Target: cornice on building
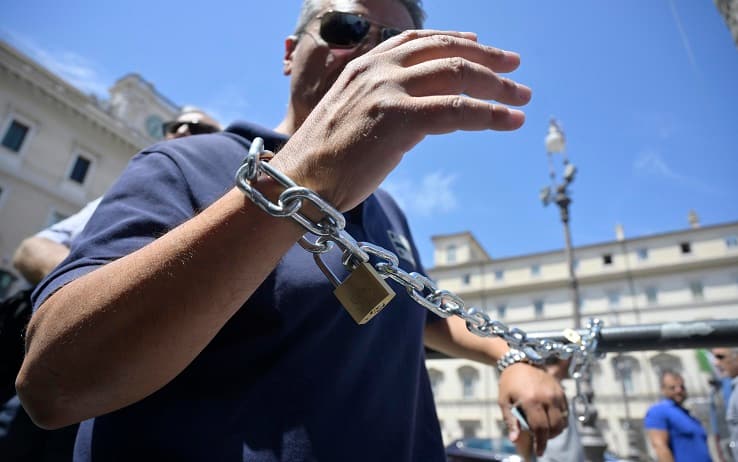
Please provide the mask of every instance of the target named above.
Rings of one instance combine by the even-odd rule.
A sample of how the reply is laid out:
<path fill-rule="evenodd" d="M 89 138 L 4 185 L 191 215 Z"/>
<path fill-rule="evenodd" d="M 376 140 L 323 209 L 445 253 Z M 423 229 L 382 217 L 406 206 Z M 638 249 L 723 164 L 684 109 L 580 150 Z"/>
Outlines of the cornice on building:
<path fill-rule="evenodd" d="M 577 274 L 577 279 L 582 286 L 620 280 L 628 278 L 641 278 L 680 274 L 700 270 L 738 267 L 738 255 L 727 255 L 727 256 L 688 260 L 679 263 L 657 264 L 640 267 L 620 268 L 589 274 Z M 498 285 L 477 285 L 466 288 L 460 288 L 455 291 L 459 296 L 466 297 L 498 296 L 558 289 L 566 289 L 571 286 L 568 274 L 563 274 L 559 278 L 541 278 L 529 279 L 519 283 L 502 283 Z M 453 271 L 445 267 L 440 267 L 429 270 L 430 275 L 435 279 L 444 279 L 438 275 Z M 479 264 L 468 266 L 479 267 Z M 459 270 L 457 266 L 452 270 Z"/>
<path fill-rule="evenodd" d="M 718 230 L 733 228 L 738 232 L 738 221 L 711 225 L 640 236 L 618 240 L 607 241 L 574 247 L 574 251 L 620 249 L 624 245 L 636 244 L 669 237 L 692 236 Z M 486 262 L 472 261 L 449 265 L 441 265 L 429 268 L 428 272 L 441 271 L 451 271 L 469 268 L 478 268 L 482 265 L 502 265 L 525 260 L 539 260 L 549 257 L 563 257 L 564 248 L 552 250 L 506 257 L 490 259 Z M 461 232 L 445 235 L 436 235 L 431 237 L 434 243 L 446 237 L 454 237 L 469 236 L 476 242 L 478 242 L 470 231 Z"/>
<path fill-rule="evenodd" d="M 128 73 L 116 81 L 109 91 L 113 92 L 116 87 L 120 85 L 124 85 L 127 83 L 133 83 L 138 86 L 155 99 L 157 104 L 165 108 L 170 112 L 174 112 L 175 113 L 180 111 L 180 106 L 173 102 L 168 98 L 157 90 L 155 86 L 150 82 L 146 81 L 139 73 Z"/>
<path fill-rule="evenodd" d="M 133 153 L 150 144 L 152 140 L 144 136 L 138 131 L 128 126 L 122 121 L 102 110 L 96 98 L 87 95 L 41 66 L 30 58 L 4 41 L 0 40 L 0 69 L 12 77 L 54 101 L 65 109 L 87 120 L 95 127 L 106 133 L 117 141 L 128 146 Z"/>

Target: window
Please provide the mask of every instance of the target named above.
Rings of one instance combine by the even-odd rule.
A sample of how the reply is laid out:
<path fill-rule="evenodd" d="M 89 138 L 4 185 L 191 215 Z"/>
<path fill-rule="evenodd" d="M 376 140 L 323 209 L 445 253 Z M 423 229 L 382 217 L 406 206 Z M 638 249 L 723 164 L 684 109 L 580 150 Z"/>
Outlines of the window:
<path fill-rule="evenodd" d="M 659 353 L 650 359 L 651 365 L 656 377 L 659 377 L 662 372 L 666 370 L 669 370 L 681 373 L 683 369 L 682 362 L 680 358 L 671 354 L 665 353 Z"/>
<path fill-rule="evenodd" d="M 638 361 L 634 357 L 619 354 L 612 359 L 612 365 L 616 379 L 622 383 L 622 386 L 625 393 L 630 396 L 635 393 L 634 375 L 640 368 Z"/>
<path fill-rule="evenodd" d="M 479 372 L 474 368 L 470 366 L 462 366 L 458 371 L 461 382 L 462 388 L 462 397 L 465 399 L 470 399 L 474 398 L 476 385 L 479 377 Z"/>
<path fill-rule="evenodd" d="M 86 178 L 91 164 L 91 160 L 84 157 L 85 156 L 78 155 L 71 170 L 69 175 L 69 179 L 76 182 L 80 184 L 84 184 Z"/>
<path fill-rule="evenodd" d="M 647 248 L 640 248 L 636 250 L 637 257 L 639 261 L 643 261 L 647 260 L 649 256 L 649 252 Z"/>
<path fill-rule="evenodd" d="M 605 265 L 610 265 L 613 263 L 613 259 L 612 254 L 604 254 L 602 257 L 604 266 Z"/>
<path fill-rule="evenodd" d="M 531 276 L 540 276 L 541 269 L 539 264 L 533 264 L 531 267 Z"/>
<path fill-rule="evenodd" d="M 633 395 L 634 390 L 632 374 L 632 370 L 629 368 L 625 368 L 618 372 L 620 372 L 618 379 L 622 381 L 622 386 L 625 391 L 626 395 Z"/>
<path fill-rule="evenodd" d="M 534 314 L 536 318 L 540 318 L 543 317 L 544 311 L 544 301 L 539 299 L 534 301 Z"/>
<path fill-rule="evenodd" d="M 684 254 L 689 254 L 692 252 L 691 245 L 689 242 L 682 242 L 680 245 L 681 253 Z"/>
<path fill-rule="evenodd" d="M 727 236 L 725 239 L 725 244 L 727 248 L 738 248 L 738 236 L 734 235 L 730 235 L 732 236 Z"/>
<path fill-rule="evenodd" d="M 692 293 L 693 299 L 698 300 L 702 300 L 704 297 L 704 293 L 703 285 L 701 281 L 692 281 L 689 285 L 691 293 Z"/>
<path fill-rule="evenodd" d="M 658 302 L 658 291 L 656 287 L 650 286 L 645 288 L 645 292 L 646 298 L 648 304 L 654 304 Z"/>
<path fill-rule="evenodd" d="M 16 153 L 20 151 L 24 141 L 26 138 L 30 129 L 27 125 L 25 125 L 14 119 L 13 119 L 6 131 L 2 139 L 2 145 L 8 149 Z"/>
<path fill-rule="evenodd" d="M 497 307 L 497 317 L 500 319 L 504 318 L 506 314 L 507 306 L 504 304 L 499 304 Z"/>
<path fill-rule="evenodd" d="M 611 307 L 615 307 L 619 306 L 620 302 L 620 295 L 618 291 L 616 290 L 612 290 L 607 292 L 608 305 Z"/>
<path fill-rule="evenodd" d="M 504 279 L 504 270 L 500 269 L 496 270 L 495 269 L 494 276 L 496 281 L 500 281 Z"/>
<path fill-rule="evenodd" d="M 627 356 L 619 354 L 612 359 L 612 366 L 615 372 L 615 378 L 620 381 L 622 381 L 622 386 L 626 395 L 632 396 L 635 392 L 635 385 L 633 379 L 634 372 L 638 371 L 640 367 L 638 360 L 631 356 Z"/>
<path fill-rule="evenodd" d="M 435 397 L 438 397 L 439 393 L 440 386 L 443 380 L 443 374 L 441 371 L 434 369 L 429 369 L 428 373 L 433 393 Z"/>
<path fill-rule="evenodd" d="M 451 264 L 456 262 L 457 255 L 456 257 L 457 246 L 453 244 L 446 246 L 446 257 L 447 263 Z"/>
<path fill-rule="evenodd" d="M 462 282 L 465 286 L 466 285 L 470 284 L 471 275 L 467 273 L 462 275 Z"/>

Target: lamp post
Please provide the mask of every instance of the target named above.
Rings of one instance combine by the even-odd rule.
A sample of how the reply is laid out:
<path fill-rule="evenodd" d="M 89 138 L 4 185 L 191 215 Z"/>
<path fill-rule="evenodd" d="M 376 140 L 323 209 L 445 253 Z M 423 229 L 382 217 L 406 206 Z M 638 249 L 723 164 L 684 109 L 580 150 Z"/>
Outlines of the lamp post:
<path fill-rule="evenodd" d="M 572 317 L 575 329 L 581 329 L 581 317 L 579 288 L 574 266 L 574 256 L 569 223 L 570 219 L 569 208 L 571 201 L 568 189 L 573 182 L 577 171 L 576 167 L 569 161 L 565 151 L 565 138 L 564 133 L 557 121 L 553 117 L 550 121 L 545 142 L 549 164 L 551 184 L 543 188 L 540 193 L 540 197 L 545 207 L 554 202 L 558 206 L 563 227 L 565 240 L 565 251 L 567 260 L 569 277 L 570 295 L 572 302 Z M 580 426 L 581 441 L 584 448 L 585 457 L 588 462 L 603 462 L 606 444 L 596 424 L 598 414 L 593 403 L 594 393 L 592 387 L 590 371 L 585 369 L 580 380 L 577 380 L 577 394 L 584 397 L 587 404 L 585 413 L 580 419 Z M 555 154 L 561 154 L 563 162 L 562 181 L 557 183 L 557 175 L 554 158 Z"/>

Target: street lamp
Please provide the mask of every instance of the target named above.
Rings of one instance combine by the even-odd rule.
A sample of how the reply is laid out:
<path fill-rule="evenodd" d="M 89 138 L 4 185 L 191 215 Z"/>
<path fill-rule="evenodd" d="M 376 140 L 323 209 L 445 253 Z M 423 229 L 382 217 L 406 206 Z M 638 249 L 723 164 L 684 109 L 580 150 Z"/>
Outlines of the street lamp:
<path fill-rule="evenodd" d="M 568 194 L 568 187 L 574 180 L 577 171 L 575 166 L 569 162 L 565 150 L 565 135 L 556 120 L 552 118 L 549 124 L 548 133 L 545 139 L 546 149 L 549 162 L 551 185 L 545 187 L 541 190 L 540 197 L 545 207 L 554 202 L 559 207 L 561 220 L 563 225 L 565 238 L 565 249 L 568 266 L 572 305 L 572 316 L 574 323 L 574 328 L 578 330 L 581 326 L 580 300 L 577 280 L 575 272 L 573 251 L 569 223 L 569 207 L 571 200 Z M 564 169 L 562 183 L 556 184 L 557 180 L 554 158 L 554 154 L 562 154 Z"/>
<path fill-rule="evenodd" d="M 569 207 L 572 201 L 569 195 L 568 187 L 574 181 L 577 171 L 576 167 L 569 161 L 565 150 L 566 144 L 564 132 L 556 120 L 552 118 L 549 123 L 548 133 L 545 139 L 546 150 L 548 158 L 551 184 L 540 191 L 540 197 L 545 207 L 554 202 L 559 208 L 561 221 L 563 225 L 565 241 L 565 250 L 568 267 L 572 306 L 572 316 L 575 330 L 581 329 L 581 317 L 579 288 L 574 266 L 574 256 L 569 223 L 570 221 Z M 581 424 L 580 434 L 586 460 L 590 462 L 603 462 L 606 445 L 601 433 L 596 425 L 597 413 L 593 403 L 594 394 L 591 381 L 590 371 L 585 367 L 580 379 L 576 381 L 577 389 L 577 394 L 585 399 L 587 404 L 585 415 L 579 419 Z M 560 154 L 562 158 L 563 172 L 558 183 L 554 158 L 555 154 Z"/>

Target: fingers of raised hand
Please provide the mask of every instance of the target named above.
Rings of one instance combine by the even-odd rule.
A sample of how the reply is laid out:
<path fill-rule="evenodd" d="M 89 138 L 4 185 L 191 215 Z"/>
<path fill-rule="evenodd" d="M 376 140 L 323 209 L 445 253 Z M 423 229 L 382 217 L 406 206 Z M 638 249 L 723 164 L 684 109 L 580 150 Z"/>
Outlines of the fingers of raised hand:
<path fill-rule="evenodd" d="M 391 50 L 399 65 L 409 67 L 427 61 L 458 56 L 480 64 L 495 72 L 510 72 L 516 69 L 520 63 L 520 56 L 516 53 L 502 50 L 497 48 L 479 44 L 476 40 L 463 35 L 438 32 L 429 35 L 422 32 L 427 31 L 412 31 L 401 34 L 405 41 L 394 42 L 395 47 L 387 50 Z"/>
<path fill-rule="evenodd" d="M 370 53 L 381 53 L 405 43 L 418 39 L 438 35 L 444 35 L 473 41 L 477 41 L 477 34 L 470 32 L 445 31 L 426 29 L 421 29 L 417 30 L 407 30 L 381 43 L 373 49 Z"/>
<path fill-rule="evenodd" d="M 429 96 L 409 99 L 406 103 L 413 110 L 425 115 L 423 122 L 428 132 L 432 134 L 442 134 L 457 130 L 481 130 L 490 129 L 502 131 L 518 129 L 524 122 L 525 118 L 524 113 L 517 110 L 475 99 L 457 95 L 443 95 L 441 96 Z"/>
<path fill-rule="evenodd" d="M 531 91 L 528 87 L 518 84 L 510 79 L 501 77 L 487 67 L 470 60 L 457 56 L 427 61 L 403 70 L 401 80 L 408 94 L 412 96 L 443 95 L 453 95 L 464 94 L 477 98 L 488 100 L 495 100 L 505 104 L 515 105 L 519 106 L 528 103 L 531 97 Z"/>

